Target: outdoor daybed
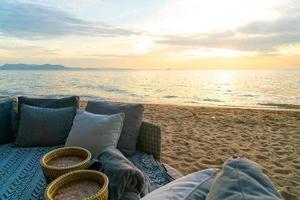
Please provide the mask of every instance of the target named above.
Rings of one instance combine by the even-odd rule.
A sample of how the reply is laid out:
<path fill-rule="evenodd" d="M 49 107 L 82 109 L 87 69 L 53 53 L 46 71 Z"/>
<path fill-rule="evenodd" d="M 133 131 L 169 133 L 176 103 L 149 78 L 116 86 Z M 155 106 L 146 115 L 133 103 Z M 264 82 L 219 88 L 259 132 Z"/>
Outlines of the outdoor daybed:
<path fill-rule="evenodd" d="M 252 161 L 237 157 L 228 158 L 221 169 L 209 169 L 196 172 L 183 177 L 174 169 L 160 162 L 161 148 L 161 132 L 159 127 L 153 124 L 142 121 L 143 105 L 134 104 L 117 104 L 106 102 L 88 102 L 85 111 L 79 109 L 79 97 L 69 97 L 61 99 L 39 99 L 19 97 L 17 102 L 12 99 L 0 100 L 0 200 L 9 199 L 13 200 L 18 199 L 24 200 L 37 199 L 43 199 L 44 191 L 47 184 L 40 165 L 40 158 L 50 151 L 59 147 L 83 143 L 88 146 L 96 161 L 102 164 L 102 171 L 109 177 L 109 199 L 118 199 L 129 200 L 133 199 L 154 200 L 239 200 L 278 200 L 283 199 L 268 177 L 264 175 L 260 166 Z M 108 145 L 111 141 L 115 141 L 113 148 L 105 148 L 98 156 L 97 151 L 100 147 Z M 118 132 L 117 139 L 111 136 Z"/>
<path fill-rule="evenodd" d="M 40 160 L 43 155 L 52 150 L 59 147 L 63 147 L 61 145 L 48 147 L 21 147 L 16 145 L 13 143 L 0 144 L 0 199 L 43 199 L 43 193 L 47 184 L 40 165 Z M 136 167 L 142 171 L 145 177 L 149 180 L 150 186 L 150 191 L 162 186 L 173 180 L 180 175 L 177 171 L 168 166 L 169 172 L 166 168 L 160 161 L 161 151 L 161 132 L 159 127 L 153 124 L 145 122 L 142 122 L 139 132 L 137 146 L 137 152 L 133 155 L 129 156 L 128 158 Z M 10 116 L 3 116 L 4 112 L 0 113 L 0 120 L 7 121 L 14 117 L 14 113 Z M 14 126 L 14 122 L 12 122 L 12 126 Z"/>

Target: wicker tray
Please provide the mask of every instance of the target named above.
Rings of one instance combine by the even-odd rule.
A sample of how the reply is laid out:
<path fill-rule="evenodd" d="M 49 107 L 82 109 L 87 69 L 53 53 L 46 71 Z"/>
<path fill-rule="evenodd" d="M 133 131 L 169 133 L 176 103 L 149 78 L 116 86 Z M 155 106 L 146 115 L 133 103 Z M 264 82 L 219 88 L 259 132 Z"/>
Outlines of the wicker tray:
<path fill-rule="evenodd" d="M 56 178 L 68 172 L 81 169 L 85 169 L 89 164 L 91 160 L 91 153 L 87 150 L 83 148 L 77 147 L 63 147 L 49 152 L 42 157 L 40 161 L 43 171 L 45 177 L 48 183 L 49 183 Z"/>
<path fill-rule="evenodd" d="M 48 186 L 45 191 L 44 196 L 46 200 L 65 200 L 69 199 L 76 200 L 108 200 L 108 179 L 106 175 L 100 172 L 92 170 L 75 170 L 77 171 L 70 172 L 61 176 L 55 180 L 50 184 Z"/>

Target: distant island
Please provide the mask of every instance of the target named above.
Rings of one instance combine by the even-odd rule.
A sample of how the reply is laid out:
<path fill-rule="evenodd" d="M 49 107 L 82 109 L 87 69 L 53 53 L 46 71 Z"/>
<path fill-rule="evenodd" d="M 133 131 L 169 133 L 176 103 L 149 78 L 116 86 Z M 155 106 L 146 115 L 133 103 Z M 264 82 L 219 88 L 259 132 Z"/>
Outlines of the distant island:
<path fill-rule="evenodd" d="M 66 67 L 62 65 L 44 64 L 40 65 L 34 64 L 5 64 L 1 66 L 0 65 L 0 70 L 127 70 L 129 69 L 119 68 L 89 68 L 71 67 Z"/>
<path fill-rule="evenodd" d="M 41 65 L 27 64 L 5 64 L 1 66 L 0 69 L 5 70 L 63 70 L 67 68 L 61 65 L 57 65 L 45 64 Z"/>

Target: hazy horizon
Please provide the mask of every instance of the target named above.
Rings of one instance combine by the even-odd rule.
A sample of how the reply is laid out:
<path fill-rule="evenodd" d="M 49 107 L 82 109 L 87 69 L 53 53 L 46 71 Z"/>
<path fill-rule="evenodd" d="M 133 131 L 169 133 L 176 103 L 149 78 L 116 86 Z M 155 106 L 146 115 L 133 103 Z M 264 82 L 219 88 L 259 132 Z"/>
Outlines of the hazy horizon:
<path fill-rule="evenodd" d="M 135 68 L 115 66 L 107 67 L 109 66 L 101 66 L 89 67 L 71 66 L 67 66 L 57 63 L 46 63 L 42 64 L 24 63 L 0 63 L 0 68 L 7 64 L 10 65 L 20 65 L 18 64 L 31 66 L 32 65 L 36 66 L 51 65 L 56 65 L 61 66 L 67 69 L 72 69 L 77 70 L 75 69 L 82 70 L 88 69 L 91 70 L 99 70 L 103 69 L 108 70 L 108 69 L 117 70 L 205 70 L 203 71 L 212 70 L 223 71 L 244 70 L 260 70 L 264 71 L 283 70 L 295 70 L 299 71 L 300 69 L 300 68 L 263 68 L 259 67 L 243 68 L 217 68 L 206 66 L 208 67 L 194 68 L 185 67 L 183 68 L 161 67 L 151 68 L 145 68 L 143 67 Z M 61 70 L 59 69 L 52 69 L 55 70 Z M 36 70 L 40 70 L 40 67 L 39 69 Z"/>
<path fill-rule="evenodd" d="M 100 67 L 143 69 L 273 69 L 300 69 L 300 2 L 293 0 L 268 0 L 264 1 L 252 0 L 239 1 L 235 0 L 222 1 L 194 0 L 181 1 L 171 0 L 148 0 L 140 1 L 136 0 L 128 2 L 116 0 L 89 0 L 85 1 L 77 0 L 55 0 L 49 1 L 17 0 L 13 1 L 3 0 L 0 5 L 0 64 L 11 63 L 42 64 L 48 63 L 74 67 L 85 67 L 89 68 Z"/>

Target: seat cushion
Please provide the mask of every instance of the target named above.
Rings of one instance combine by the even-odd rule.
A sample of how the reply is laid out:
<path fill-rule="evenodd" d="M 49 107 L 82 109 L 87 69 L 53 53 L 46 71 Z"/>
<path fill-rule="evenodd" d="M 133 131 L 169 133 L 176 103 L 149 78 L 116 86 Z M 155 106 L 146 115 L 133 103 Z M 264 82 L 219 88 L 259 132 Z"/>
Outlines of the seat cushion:
<path fill-rule="evenodd" d="M 44 199 L 43 196 L 44 191 L 47 184 L 42 172 L 42 170 L 39 162 L 42 156 L 51 150 L 62 146 L 48 147 L 32 147 L 28 148 L 18 147 L 12 144 L 5 144 L 0 146 L 0 199 Z M 129 160 L 142 171 L 144 175 L 149 181 L 151 185 L 151 188 L 156 188 L 167 183 L 167 179 L 165 170 L 163 166 L 155 161 L 152 155 L 143 154 L 138 152 L 138 153 L 130 157 Z"/>
<path fill-rule="evenodd" d="M 12 144 L 7 144 L 3 145 L 0 145 L 0 199 L 10 199 L 14 200 L 23 199 L 42 200 L 44 191 L 47 185 L 47 183 L 44 177 L 39 161 L 43 155 L 58 147 L 43 147 L 25 148 L 17 147 Z"/>
<path fill-rule="evenodd" d="M 13 100 L 11 99 L 4 99 L 0 100 L 0 144 L 3 144 L 12 142 L 13 138 L 13 136 L 11 128 L 11 116 L 12 104 Z"/>
<path fill-rule="evenodd" d="M 76 115 L 69 135 L 66 142 L 66 146 L 77 146 L 82 147 L 88 149 L 91 153 L 93 157 L 97 157 L 104 151 L 108 149 L 116 149 L 119 138 L 121 133 L 123 122 L 125 115 L 122 113 L 111 115 L 106 115 L 94 114 L 84 111 L 78 111 Z"/>
<path fill-rule="evenodd" d="M 283 199 L 275 187 L 270 180 L 262 171 L 260 166 L 256 163 L 252 161 L 246 159 L 238 158 L 231 158 L 225 162 L 222 169 L 215 179 L 211 187 L 208 195 L 206 200 L 218 200 L 216 199 L 229 200 L 281 200 Z"/>
<path fill-rule="evenodd" d="M 52 98 L 32 98 L 26 97 L 20 96 L 22 97 L 18 97 L 18 104 L 15 104 L 13 109 L 14 111 L 13 113 L 12 128 L 15 138 L 18 132 L 19 124 L 19 123 L 21 111 L 21 105 L 24 104 L 38 107 L 47 108 L 55 108 L 74 107 L 79 108 L 79 98 L 78 96 L 74 96 L 56 99 Z"/>
<path fill-rule="evenodd" d="M 128 156 L 133 155 L 136 151 L 136 147 L 138 136 L 142 121 L 144 109 L 143 105 L 139 104 L 128 104 L 116 103 L 100 101 L 95 102 L 89 101 L 86 108 L 86 111 L 97 114 L 105 114 L 107 115 L 121 113 L 125 113 L 125 117 L 121 134 L 118 144 L 118 148 L 124 155 Z"/>
<path fill-rule="evenodd" d="M 156 199 L 163 200 L 195 200 L 193 199 L 201 200 L 205 200 L 207 194 L 215 176 L 217 169 L 206 169 L 208 170 L 199 171 L 180 178 L 175 180 L 164 186 L 150 193 L 143 198 L 143 200 L 158 200 Z"/>
<path fill-rule="evenodd" d="M 20 126 L 17 137 L 15 143 L 20 146 L 24 146 L 28 147 L 33 146 L 51 146 L 64 144 L 71 128 L 75 114 L 76 114 L 76 108 L 72 107 L 53 109 L 55 108 L 43 108 L 26 105 L 23 104 L 21 108 Z"/>

